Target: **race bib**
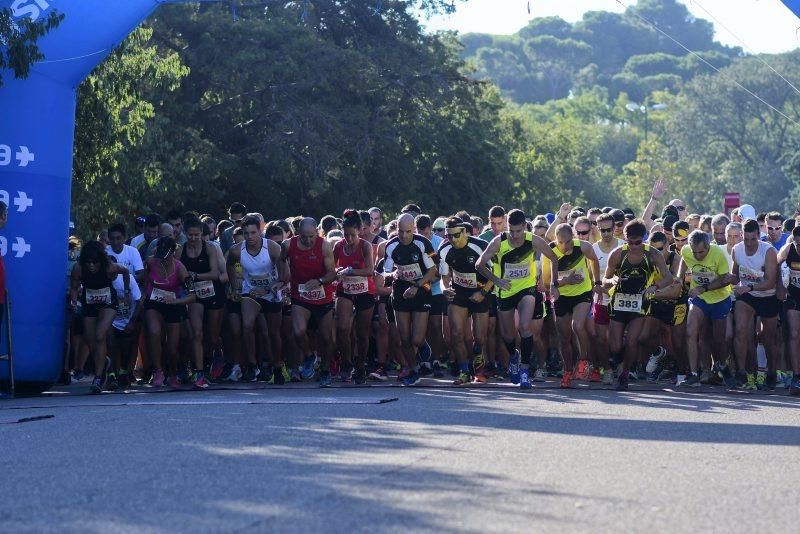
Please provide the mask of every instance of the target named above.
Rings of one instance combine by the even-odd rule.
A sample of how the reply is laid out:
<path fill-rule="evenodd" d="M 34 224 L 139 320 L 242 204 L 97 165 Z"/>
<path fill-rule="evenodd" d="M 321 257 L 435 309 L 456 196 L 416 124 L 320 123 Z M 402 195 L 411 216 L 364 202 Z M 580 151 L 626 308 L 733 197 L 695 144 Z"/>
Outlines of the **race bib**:
<path fill-rule="evenodd" d="M 531 262 L 523 262 L 521 263 L 511 263 L 506 265 L 505 272 L 505 278 L 512 280 L 524 279 L 530 277 L 531 267 Z"/>
<path fill-rule="evenodd" d="M 693 283 L 697 286 L 713 283 L 711 282 L 717 277 L 713 272 L 698 272 L 691 274 L 691 279 Z"/>
<path fill-rule="evenodd" d="M 764 271 L 757 271 L 744 267 L 740 266 L 739 271 L 739 276 L 742 283 L 747 284 L 749 283 L 756 284 L 763 282 L 764 278 Z"/>
<path fill-rule="evenodd" d="M 255 276 L 251 276 L 250 279 L 249 278 L 251 287 L 258 288 L 262 288 L 268 290 L 272 282 L 272 278 L 268 275 L 259 275 Z"/>
<path fill-rule="evenodd" d="M 165 291 L 158 288 L 153 288 L 150 296 L 150 300 L 161 303 L 167 303 L 167 299 L 171 297 L 172 298 L 176 298 L 175 292 Z"/>
<path fill-rule="evenodd" d="M 129 306 L 121 305 L 117 307 L 117 314 L 116 316 L 117 320 L 121 320 L 124 321 L 128 319 L 130 312 L 131 308 Z"/>
<path fill-rule="evenodd" d="M 558 273 L 558 277 L 561 281 L 570 277 L 576 272 L 573 268 L 569 270 L 563 271 L 559 271 Z M 581 278 L 581 283 L 583 280 L 583 274 L 582 272 L 578 272 Z"/>
<path fill-rule="evenodd" d="M 85 289 L 85 300 L 88 305 L 109 304 L 111 303 L 111 288 L 109 287 L 98 289 Z"/>
<path fill-rule="evenodd" d="M 210 298 L 215 296 L 215 290 L 214 285 L 212 281 L 208 280 L 209 281 L 196 281 L 194 284 L 194 290 L 197 298 L 199 299 Z"/>
<path fill-rule="evenodd" d="M 408 282 L 417 280 L 422 278 L 423 276 L 422 270 L 418 264 L 414 264 L 412 265 L 397 265 L 397 278 L 400 280 L 406 281 Z"/>
<path fill-rule="evenodd" d="M 789 279 L 789 284 L 800 288 L 800 271 L 794 270 L 790 270 Z"/>
<path fill-rule="evenodd" d="M 473 289 L 477 289 L 478 286 L 477 281 L 477 273 L 463 273 L 456 271 L 452 271 L 452 279 L 454 283 L 460 286 L 467 288 Z"/>
<path fill-rule="evenodd" d="M 353 295 L 365 293 L 368 291 L 368 281 L 367 277 L 353 276 L 343 278 L 342 287 L 345 294 Z"/>
<path fill-rule="evenodd" d="M 301 298 L 311 301 L 323 300 L 325 297 L 325 291 L 324 286 L 320 286 L 315 289 L 307 289 L 305 284 L 300 284 L 298 288 L 299 293 Z"/>
<path fill-rule="evenodd" d="M 623 312 L 641 313 L 643 300 L 643 294 L 632 294 L 616 293 L 614 296 L 614 305 L 613 310 Z"/>

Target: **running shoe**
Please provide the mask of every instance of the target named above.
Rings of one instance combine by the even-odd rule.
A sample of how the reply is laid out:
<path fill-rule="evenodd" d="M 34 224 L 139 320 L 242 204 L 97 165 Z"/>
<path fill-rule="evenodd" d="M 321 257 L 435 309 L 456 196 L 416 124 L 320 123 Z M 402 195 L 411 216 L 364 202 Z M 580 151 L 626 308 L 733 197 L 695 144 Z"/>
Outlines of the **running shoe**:
<path fill-rule="evenodd" d="M 388 380 L 388 376 L 386 370 L 384 366 L 379 364 L 375 370 L 369 374 L 369 378 L 373 380 L 380 381 L 384 382 Z"/>
<path fill-rule="evenodd" d="M 727 387 L 732 389 L 736 387 L 736 381 L 733 375 L 730 370 L 729 366 L 725 365 L 718 361 L 715 365 L 715 369 L 716 373 L 724 382 Z"/>
<path fill-rule="evenodd" d="M 747 375 L 745 371 L 739 370 L 734 373 L 734 378 L 736 382 L 736 388 L 743 388 L 747 381 Z"/>
<path fill-rule="evenodd" d="M 174 389 L 178 389 L 181 387 L 181 383 L 177 376 L 175 375 L 171 375 L 166 379 L 166 384 L 170 387 Z"/>
<path fill-rule="evenodd" d="M 486 362 L 483 355 L 479 354 L 474 357 L 472 364 L 475 377 L 479 375 L 483 375 L 486 368 Z"/>
<path fill-rule="evenodd" d="M 751 373 L 747 373 L 745 378 L 745 382 L 742 386 L 744 390 L 749 392 L 753 392 L 758 390 L 755 374 Z"/>
<path fill-rule="evenodd" d="M 432 363 L 429 361 L 423 361 L 419 364 L 420 372 L 419 370 L 420 376 L 431 376 L 433 373 Z"/>
<path fill-rule="evenodd" d="M 528 390 L 533 388 L 532 384 L 530 380 L 529 375 L 528 369 L 521 369 L 520 373 L 519 386 L 521 390 Z"/>
<path fill-rule="evenodd" d="M 699 378 L 699 383 L 702 384 L 709 384 L 712 376 L 710 371 L 708 370 L 704 370 L 700 373 Z"/>
<path fill-rule="evenodd" d="M 353 370 L 351 366 L 347 368 L 342 368 L 339 373 L 339 380 L 343 383 L 352 383 L 352 378 Z"/>
<path fill-rule="evenodd" d="M 471 383 L 471 377 L 469 373 L 465 371 L 461 371 L 458 377 L 453 383 L 453 385 L 458 386 L 467 385 Z"/>
<path fill-rule="evenodd" d="M 780 370 L 776 370 L 776 382 L 775 387 L 779 389 L 783 389 L 788 387 L 786 380 L 786 374 Z"/>
<path fill-rule="evenodd" d="M 232 382 L 239 382 L 242 378 L 243 374 L 241 368 L 239 364 L 234 364 L 229 375 L 227 377 L 227 381 Z"/>
<path fill-rule="evenodd" d="M 72 381 L 77 382 L 78 382 L 82 381 L 85 376 L 83 372 L 79 371 L 73 371 L 72 376 Z"/>
<path fill-rule="evenodd" d="M 119 389 L 119 385 L 117 381 L 116 373 L 110 373 L 107 375 L 106 386 L 107 391 L 115 391 Z"/>
<path fill-rule="evenodd" d="M 701 378 L 695 373 L 691 373 L 687 375 L 685 380 L 678 384 L 679 386 L 686 387 L 691 387 L 696 388 L 700 387 L 701 383 Z"/>
<path fill-rule="evenodd" d="M 645 370 L 648 374 L 654 373 L 664 357 L 666 357 L 667 353 L 664 347 L 659 346 L 650 354 Z"/>
<path fill-rule="evenodd" d="M 588 377 L 588 370 L 587 372 L 588 365 L 588 361 L 584 359 L 579 359 L 577 369 L 575 372 L 573 378 L 576 380 L 586 380 Z"/>
<path fill-rule="evenodd" d="M 617 384 L 615 389 L 618 391 L 627 391 L 629 382 L 628 377 L 629 379 L 629 371 L 624 370 L 619 373 L 619 376 L 617 380 Z"/>
<path fill-rule="evenodd" d="M 495 379 L 500 381 L 508 379 L 508 369 L 498 362 L 496 365 L 494 376 Z"/>
<path fill-rule="evenodd" d="M 441 363 L 437 360 L 433 360 L 431 364 L 432 368 L 433 377 L 436 378 L 443 378 L 444 374 Z"/>
<path fill-rule="evenodd" d="M 267 363 L 262 363 L 259 369 L 259 373 L 257 377 L 257 381 L 261 381 L 263 382 L 268 381 L 272 378 L 274 373 L 273 366 Z"/>
<path fill-rule="evenodd" d="M 757 388 L 758 390 L 762 390 L 766 389 L 766 373 L 763 371 L 757 371 L 756 376 L 756 382 Z"/>
<path fill-rule="evenodd" d="M 411 374 L 413 372 L 408 368 L 404 368 L 399 371 L 396 381 L 401 382 Z"/>
<path fill-rule="evenodd" d="M 243 375 L 242 380 L 246 382 L 256 382 L 261 374 L 261 370 L 257 365 L 253 364 L 248 364 L 246 370 Z"/>
<path fill-rule="evenodd" d="M 157 368 L 152 375 L 152 385 L 158 387 L 164 386 L 165 380 L 163 370 Z"/>
<path fill-rule="evenodd" d="M 209 385 L 205 377 L 205 373 L 201 371 L 197 371 L 194 376 L 193 384 L 192 385 L 192 389 L 196 390 L 200 390 L 207 389 Z"/>
<path fill-rule="evenodd" d="M 566 389 L 571 388 L 572 374 L 570 371 L 565 370 L 563 373 L 560 384 L 560 388 L 562 388 Z"/>
<path fill-rule="evenodd" d="M 181 384 L 189 383 L 191 378 L 191 371 L 188 365 L 184 366 L 178 366 L 176 378 L 180 381 Z"/>
<path fill-rule="evenodd" d="M 413 386 L 418 382 L 420 378 L 419 373 L 415 370 L 411 370 L 409 374 L 402 380 L 402 386 Z"/>
<path fill-rule="evenodd" d="M 320 371 L 319 386 L 322 387 L 330 387 L 332 384 L 332 377 L 330 371 Z"/>
<path fill-rule="evenodd" d="M 600 372 L 597 368 L 592 368 L 592 369 L 591 373 L 589 377 L 589 381 L 597 383 L 602 381 L 602 376 Z"/>
<path fill-rule="evenodd" d="M 796 396 L 800 395 L 800 378 L 794 378 L 790 385 L 789 390 L 789 395 L 792 396 Z"/>
<path fill-rule="evenodd" d="M 315 372 L 315 368 L 317 359 L 315 355 L 308 355 L 304 360 L 301 369 L 301 375 L 304 380 L 309 380 L 314 377 Z"/>
<path fill-rule="evenodd" d="M 534 373 L 534 375 L 532 381 L 535 382 L 544 382 L 546 378 L 546 374 L 544 370 L 541 368 L 537 368 Z"/>
<path fill-rule="evenodd" d="M 614 375 L 613 371 L 609 368 L 608 369 L 604 369 L 603 373 L 602 382 L 605 385 L 613 385 L 614 381 Z"/>
<path fill-rule="evenodd" d="M 475 374 L 474 377 L 474 382 L 479 384 L 483 384 L 488 383 L 489 379 L 483 374 Z"/>
<path fill-rule="evenodd" d="M 285 366 L 280 366 L 278 367 L 274 367 L 267 383 L 271 385 L 284 385 L 286 381 L 286 378 L 281 368 L 285 369 Z"/>
<path fill-rule="evenodd" d="M 791 385 L 793 383 L 794 377 L 793 371 L 784 371 L 783 373 L 784 385 L 787 390 Z"/>
<path fill-rule="evenodd" d="M 225 366 L 225 361 L 221 355 L 221 351 L 215 350 L 210 369 L 209 376 L 212 380 L 219 380 L 224 370 Z"/>
<path fill-rule="evenodd" d="M 130 379 L 131 377 L 130 373 L 121 370 L 118 380 L 118 384 L 120 388 L 124 390 L 130 387 L 131 383 Z"/>
<path fill-rule="evenodd" d="M 291 371 L 290 376 L 290 381 L 294 383 L 297 383 L 302 381 L 302 377 L 299 369 L 295 368 L 294 367 Z"/>
<path fill-rule="evenodd" d="M 354 370 L 353 377 L 353 382 L 358 385 L 362 385 L 366 383 L 367 379 L 366 367 L 360 367 Z"/>
<path fill-rule="evenodd" d="M 509 379 L 512 384 L 519 384 L 520 378 L 520 364 L 521 358 L 519 350 L 515 350 L 514 354 L 510 356 L 508 373 Z"/>
<path fill-rule="evenodd" d="M 676 384 L 677 376 L 675 372 L 669 369 L 665 369 L 660 372 L 658 376 L 656 381 L 660 383 Z"/>
<path fill-rule="evenodd" d="M 99 376 L 95 376 L 91 383 L 90 390 L 90 394 L 101 394 L 103 390 L 103 379 Z"/>

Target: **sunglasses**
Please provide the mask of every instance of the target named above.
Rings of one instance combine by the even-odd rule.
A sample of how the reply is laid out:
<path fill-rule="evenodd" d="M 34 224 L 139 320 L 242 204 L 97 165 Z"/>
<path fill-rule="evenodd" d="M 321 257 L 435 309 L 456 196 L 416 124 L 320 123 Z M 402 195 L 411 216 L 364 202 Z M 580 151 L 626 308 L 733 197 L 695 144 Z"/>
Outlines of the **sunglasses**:
<path fill-rule="evenodd" d="M 635 241 L 631 240 L 627 240 L 627 243 L 632 246 L 637 246 L 642 244 L 644 240 L 640 239 Z"/>
<path fill-rule="evenodd" d="M 777 227 L 767 226 L 767 229 L 770 231 L 782 231 L 782 227 Z"/>
<path fill-rule="evenodd" d="M 678 211 L 685 211 L 685 206 L 675 206 Z"/>
<path fill-rule="evenodd" d="M 599 228 L 599 231 L 602 233 L 606 233 L 613 232 L 613 227 L 609 227 L 607 228 Z"/>
<path fill-rule="evenodd" d="M 665 247 L 663 246 L 657 247 L 659 246 L 653 246 L 654 249 L 659 251 L 662 252 L 663 252 Z"/>
<path fill-rule="evenodd" d="M 625 223 L 624 221 L 617 221 L 619 222 L 615 222 L 615 226 L 618 227 L 623 227 Z"/>
<path fill-rule="evenodd" d="M 688 239 L 688 237 L 681 238 L 677 237 L 675 237 L 674 240 L 680 242 L 687 241 Z"/>
<path fill-rule="evenodd" d="M 436 232 L 444 232 L 445 230 L 445 228 L 434 228 L 433 231 Z"/>
<path fill-rule="evenodd" d="M 582 236 L 589 235 L 590 233 L 590 231 L 588 230 L 586 231 L 576 231 L 577 235 Z"/>
<path fill-rule="evenodd" d="M 448 238 L 457 238 L 462 235 L 463 231 L 464 230 L 456 232 L 446 234 Z"/>

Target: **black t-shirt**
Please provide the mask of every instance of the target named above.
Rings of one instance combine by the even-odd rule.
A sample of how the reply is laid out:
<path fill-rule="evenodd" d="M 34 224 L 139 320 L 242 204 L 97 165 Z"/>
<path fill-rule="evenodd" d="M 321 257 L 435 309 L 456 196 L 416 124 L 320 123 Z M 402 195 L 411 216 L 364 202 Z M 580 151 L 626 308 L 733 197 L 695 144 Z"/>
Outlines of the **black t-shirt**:
<path fill-rule="evenodd" d="M 394 285 L 395 290 L 404 290 L 411 286 L 417 281 L 423 278 L 426 272 L 435 265 L 434 259 L 436 254 L 430 241 L 422 235 L 414 234 L 412 242 L 407 245 L 402 244 L 397 236 L 388 241 L 385 250 L 384 272 L 389 273 L 397 271 L 397 275 Z"/>
<path fill-rule="evenodd" d="M 475 270 L 475 264 L 482 253 L 488 246 L 488 242 L 473 236 L 469 236 L 467 244 L 459 249 L 455 247 L 449 242 L 443 242 L 438 251 L 439 259 L 439 271 L 441 276 L 450 276 L 452 286 L 458 294 L 470 295 L 480 288 L 487 282 L 486 278 Z"/>

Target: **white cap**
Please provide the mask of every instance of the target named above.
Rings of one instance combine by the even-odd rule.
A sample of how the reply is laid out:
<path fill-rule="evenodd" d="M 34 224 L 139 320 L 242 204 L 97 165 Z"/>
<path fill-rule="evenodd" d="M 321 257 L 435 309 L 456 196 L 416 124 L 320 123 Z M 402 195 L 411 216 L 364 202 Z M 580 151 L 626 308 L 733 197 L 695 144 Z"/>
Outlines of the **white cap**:
<path fill-rule="evenodd" d="M 739 207 L 739 214 L 743 219 L 756 219 L 756 214 L 755 210 L 751 204 L 745 204 Z"/>

